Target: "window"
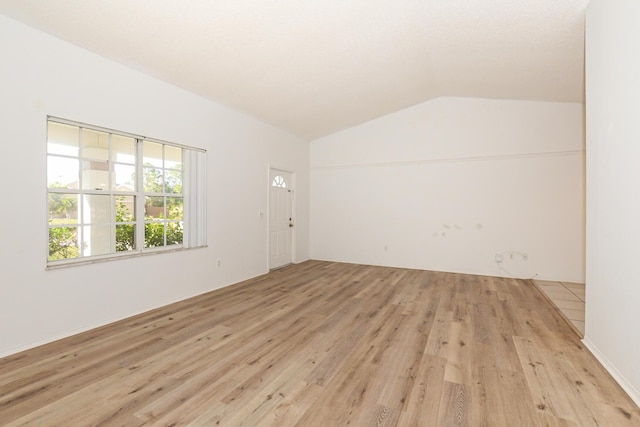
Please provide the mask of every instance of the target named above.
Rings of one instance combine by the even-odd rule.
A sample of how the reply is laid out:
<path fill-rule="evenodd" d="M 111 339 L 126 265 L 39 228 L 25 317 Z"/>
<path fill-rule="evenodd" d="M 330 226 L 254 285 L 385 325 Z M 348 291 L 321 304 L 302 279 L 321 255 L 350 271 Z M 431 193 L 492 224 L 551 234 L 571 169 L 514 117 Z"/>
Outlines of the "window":
<path fill-rule="evenodd" d="M 49 117 L 47 143 L 48 243 L 48 260 L 50 265 L 104 258 L 164 249 L 206 246 L 205 207 L 205 151 L 142 137 Z"/>
<path fill-rule="evenodd" d="M 272 182 L 272 186 L 274 187 L 283 188 L 287 188 L 287 184 L 283 176 L 278 175 L 276 176 L 275 176 Z"/>

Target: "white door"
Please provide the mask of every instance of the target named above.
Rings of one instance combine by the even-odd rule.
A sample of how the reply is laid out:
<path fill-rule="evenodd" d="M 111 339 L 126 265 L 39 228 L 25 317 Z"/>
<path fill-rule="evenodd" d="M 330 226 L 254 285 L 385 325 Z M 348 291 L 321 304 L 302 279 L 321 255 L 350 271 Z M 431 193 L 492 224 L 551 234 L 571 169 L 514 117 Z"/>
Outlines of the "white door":
<path fill-rule="evenodd" d="M 270 170 L 269 225 L 269 268 L 274 269 L 292 263 L 292 238 L 294 222 L 293 213 L 293 177 L 292 173 L 274 169 Z"/>

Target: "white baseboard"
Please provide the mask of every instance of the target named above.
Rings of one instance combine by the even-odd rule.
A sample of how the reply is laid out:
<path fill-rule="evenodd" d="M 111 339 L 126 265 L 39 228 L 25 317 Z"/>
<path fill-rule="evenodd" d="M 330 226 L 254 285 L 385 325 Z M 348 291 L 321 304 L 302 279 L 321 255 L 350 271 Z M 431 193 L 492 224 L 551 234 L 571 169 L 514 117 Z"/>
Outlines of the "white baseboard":
<path fill-rule="evenodd" d="M 640 406 L 640 392 L 633 386 L 597 348 L 589 339 L 585 337 L 582 342 L 610 374 L 614 379 L 637 405 Z"/>

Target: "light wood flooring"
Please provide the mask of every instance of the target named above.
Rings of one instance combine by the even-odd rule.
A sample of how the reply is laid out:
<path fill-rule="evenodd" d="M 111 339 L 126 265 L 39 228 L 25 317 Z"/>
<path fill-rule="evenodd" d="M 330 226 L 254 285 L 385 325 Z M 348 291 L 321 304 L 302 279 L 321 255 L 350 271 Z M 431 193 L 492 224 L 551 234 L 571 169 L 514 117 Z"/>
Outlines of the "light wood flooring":
<path fill-rule="evenodd" d="M 640 410 L 597 362 L 558 313 L 528 281 L 380 267 L 309 261 L 0 360 L 0 426 L 71 426 L 375 426 L 640 426 Z"/>

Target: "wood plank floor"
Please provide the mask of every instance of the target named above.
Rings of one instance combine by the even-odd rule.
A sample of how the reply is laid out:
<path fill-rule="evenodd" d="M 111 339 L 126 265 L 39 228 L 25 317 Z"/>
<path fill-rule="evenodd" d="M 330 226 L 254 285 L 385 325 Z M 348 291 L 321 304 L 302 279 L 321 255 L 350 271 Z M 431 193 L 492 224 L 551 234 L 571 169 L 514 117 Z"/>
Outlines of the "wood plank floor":
<path fill-rule="evenodd" d="M 5 426 L 178 426 L 517 426 L 640 426 L 640 411 L 585 348 L 569 326 L 528 281 L 380 267 L 309 261 L 0 360 L 0 425 Z"/>

